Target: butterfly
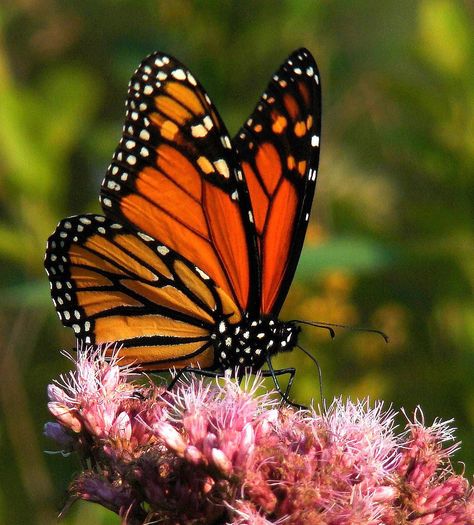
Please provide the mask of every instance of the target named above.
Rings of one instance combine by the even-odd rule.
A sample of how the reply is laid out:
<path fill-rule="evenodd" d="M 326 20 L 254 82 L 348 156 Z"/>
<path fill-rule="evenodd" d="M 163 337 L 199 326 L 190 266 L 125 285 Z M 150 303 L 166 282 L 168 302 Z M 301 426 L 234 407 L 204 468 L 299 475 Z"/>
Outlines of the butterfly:
<path fill-rule="evenodd" d="M 317 175 L 321 127 L 321 85 L 316 61 L 305 48 L 293 52 L 275 73 L 255 109 L 238 133 L 231 139 L 220 116 L 203 87 L 181 62 L 159 51 L 144 59 L 130 80 L 123 133 L 101 187 L 100 198 L 103 214 L 85 214 L 63 219 L 47 242 L 45 261 L 54 306 L 63 325 L 72 328 L 78 340 L 86 344 L 118 343 L 120 363 L 137 365 L 141 370 L 157 370 L 196 368 L 215 372 L 237 367 L 259 370 L 277 352 L 291 350 L 297 343 L 299 325 L 277 319 L 289 289 L 297 265 L 309 219 Z"/>

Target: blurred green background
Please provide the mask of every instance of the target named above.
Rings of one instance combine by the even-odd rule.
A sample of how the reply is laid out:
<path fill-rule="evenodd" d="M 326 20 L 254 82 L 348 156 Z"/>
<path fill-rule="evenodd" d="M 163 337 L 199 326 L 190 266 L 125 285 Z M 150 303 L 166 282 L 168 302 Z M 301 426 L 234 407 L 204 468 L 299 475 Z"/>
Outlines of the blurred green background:
<path fill-rule="evenodd" d="M 340 332 L 333 342 L 324 331 L 306 327 L 301 343 L 318 358 L 323 371 L 325 395 L 380 398 L 410 412 L 420 403 L 429 423 L 436 417 L 453 418 L 464 445 L 456 460 L 465 462 L 468 475 L 474 473 L 474 305 L 472 296 L 474 275 L 473 211 L 474 201 L 474 3 L 450 0 L 268 1 L 100 1 L 18 0 L 0 5 L 0 404 L 0 523 L 53 524 L 64 497 L 64 489 L 78 465 L 73 459 L 43 453 L 54 446 L 42 437 L 42 425 L 48 420 L 45 385 L 70 365 L 58 350 L 73 347 L 73 335 L 61 326 L 54 313 L 42 264 L 46 239 L 63 216 L 98 210 L 98 188 L 120 135 L 128 80 L 140 60 L 156 49 L 180 58 L 202 80 L 233 135 L 252 109 L 274 70 L 294 48 L 305 46 L 313 52 L 322 73 L 324 114 L 321 167 L 312 219 L 298 272 L 281 318 L 297 318 L 377 327 L 391 335 L 390 345 L 370 334 Z M 299 367 L 294 396 L 303 402 L 318 394 L 316 370 L 303 354 L 282 355 L 277 363 Z M 63 524 L 117 524 L 118 518 L 94 505 L 79 503 L 66 515 Z"/>

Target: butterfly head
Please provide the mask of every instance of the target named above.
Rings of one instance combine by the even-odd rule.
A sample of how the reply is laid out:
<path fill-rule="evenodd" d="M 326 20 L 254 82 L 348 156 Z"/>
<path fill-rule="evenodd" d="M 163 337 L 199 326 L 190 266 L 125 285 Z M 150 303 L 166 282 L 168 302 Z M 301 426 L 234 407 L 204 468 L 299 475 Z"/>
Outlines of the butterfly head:
<path fill-rule="evenodd" d="M 214 332 L 211 337 L 215 342 L 216 368 L 224 370 L 229 368 L 242 367 L 258 370 L 267 361 L 268 357 L 280 352 L 292 350 L 296 344 L 300 327 L 291 322 L 286 323 L 270 316 L 262 316 L 255 319 L 246 316 L 238 323 L 230 323 L 224 319 L 219 321 Z"/>

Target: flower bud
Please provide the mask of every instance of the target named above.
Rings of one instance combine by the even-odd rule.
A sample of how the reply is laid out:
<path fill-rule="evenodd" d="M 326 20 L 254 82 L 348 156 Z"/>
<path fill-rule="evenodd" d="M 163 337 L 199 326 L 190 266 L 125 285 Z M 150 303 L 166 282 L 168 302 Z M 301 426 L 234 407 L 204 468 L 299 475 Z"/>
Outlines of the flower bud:
<path fill-rule="evenodd" d="M 213 448 L 211 452 L 211 457 L 213 463 L 220 472 L 227 478 L 231 473 L 233 468 L 232 463 L 221 449 Z"/>
<path fill-rule="evenodd" d="M 204 458 L 202 454 L 197 447 L 196 447 L 192 445 L 186 447 L 184 454 L 184 458 L 190 463 L 197 465 L 201 464 L 204 460 Z"/>
<path fill-rule="evenodd" d="M 52 415 L 62 424 L 74 432 L 79 433 L 82 428 L 82 424 L 80 420 L 76 415 L 76 411 L 71 409 L 63 404 L 56 402 L 48 402 L 48 408 Z"/>
<path fill-rule="evenodd" d="M 157 422 L 153 427 L 153 429 L 159 437 L 163 440 L 165 444 L 169 449 L 174 451 L 178 456 L 183 457 L 184 453 L 186 449 L 186 444 L 182 437 L 179 433 L 173 426 L 168 423 L 164 422 Z"/>
<path fill-rule="evenodd" d="M 114 422 L 111 429 L 111 433 L 116 435 L 116 437 L 120 439 L 129 441 L 132 435 L 132 427 L 129 415 L 125 412 L 121 412 L 117 417 Z"/>
<path fill-rule="evenodd" d="M 60 446 L 68 447 L 73 444 L 74 441 L 71 435 L 69 435 L 64 426 L 59 423 L 55 422 L 47 422 L 44 426 L 44 435 L 50 439 L 55 440 Z"/>
<path fill-rule="evenodd" d="M 65 405 L 70 405 L 73 401 L 66 393 L 66 392 L 55 384 L 50 384 L 47 388 L 48 399 L 52 402 L 56 402 L 61 403 Z"/>
<path fill-rule="evenodd" d="M 394 500 L 398 495 L 398 491 L 394 487 L 386 486 L 381 486 L 376 488 L 372 494 L 373 501 L 382 503 L 383 502 L 390 502 Z"/>
<path fill-rule="evenodd" d="M 111 366 L 106 369 L 101 381 L 101 385 L 105 393 L 114 392 L 119 384 L 121 379 L 120 374 L 120 368 L 117 366 Z"/>

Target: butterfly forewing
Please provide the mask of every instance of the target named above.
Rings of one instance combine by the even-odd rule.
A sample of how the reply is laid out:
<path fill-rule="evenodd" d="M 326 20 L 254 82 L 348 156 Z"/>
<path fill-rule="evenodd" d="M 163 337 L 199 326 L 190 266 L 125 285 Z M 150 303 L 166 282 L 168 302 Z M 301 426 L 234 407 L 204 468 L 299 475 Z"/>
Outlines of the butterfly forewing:
<path fill-rule="evenodd" d="M 250 221 L 247 190 L 228 134 L 223 123 L 205 91 L 190 72 L 174 58 L 156 52 L 143 61 L 130 82 L 125 125 L 122 138 L 107 172 L 101 191 L 101 201 L 105 214 L 112 219 L 132 226 L 159 240 L 201 268 L 238 304 L 241 311 L 247 310 L 250 304 L 258 304 L 258 255 L 254 245 L 255 239 Z"/>
<path fill-rule="evenodd" d="M 301 49 L 294 52 L 275 74 L 251 116 L 233 140 L 242 166 L 250 195 L 261 263 L 261 312 L 277 315 L 287 294 L 300 254 L 308 221 L 315 188 L 318 163 L 321 122 L 321 95 L 319 73 L 314 59 L 307 50 Z"/>
<path fill-rule="evenodd" d="M 119 353 L 123 363 L 139 363 L 142 369 L 165 369 L 175 366 L 182 367 L 190 364 L 204 368 L 215 367 L 211 335 L 216 323 L 223 315 L 236 322 L 240 320 L 239 309 L 226 293 L 214 284 L 213 280 L 171 249 L 141 232 L 135 232 L 100 215 L 82 215 L 63 220 L 48 241 L 45 264 L 51 282 L 52 296 L 59 316 L 64 325 L 71 327 L 79 339 L 87 343 L 104 343 L 112 341 L 124 346 Z"/>

